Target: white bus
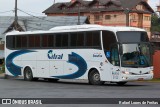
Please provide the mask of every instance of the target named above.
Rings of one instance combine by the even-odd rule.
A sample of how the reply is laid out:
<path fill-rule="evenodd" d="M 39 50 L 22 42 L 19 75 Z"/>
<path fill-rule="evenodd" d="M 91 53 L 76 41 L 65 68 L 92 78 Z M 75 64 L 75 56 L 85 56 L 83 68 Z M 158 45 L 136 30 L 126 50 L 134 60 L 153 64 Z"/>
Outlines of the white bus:
<path fill-rule="evenodd" d="M 22 32 L 11 32 L 6 35 L 5 57 L 6 65 L 6 75 L 17 76 L 24 76 L 24 80 L 36 80 L 39 78 L 43 78 L 55 81 L 59 79 L 83 79 L 88 80 L 90 84 L 99 85 L 105 82 L 114 82 L 120 85 L 124 85 L 127 81 L 142 80 L 149 80 L 153 78 L 153 70 L 151 54 L 151 49 L 147 34 L 145 30 L 137 28 L 129 27 L 109 27 L 97 25 L 76 25 L 74 26 L 68 26 L 56 27 L 46 31 Z"/>

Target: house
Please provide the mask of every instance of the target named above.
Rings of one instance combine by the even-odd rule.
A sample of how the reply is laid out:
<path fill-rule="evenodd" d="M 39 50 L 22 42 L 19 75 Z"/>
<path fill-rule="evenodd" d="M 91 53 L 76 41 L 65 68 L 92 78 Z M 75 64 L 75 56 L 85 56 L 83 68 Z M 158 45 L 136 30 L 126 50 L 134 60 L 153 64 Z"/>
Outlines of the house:
<path fill-rule="evenodd" d="M 4 37 L 6 33 L 12 31 L 16 29 L 20 31 L 26 31 L 43 30 L 48 30 L 54 27 L 59 26 L 76 25 L 77 25 L 78 21 L 78 17 L 76 16 L 62 16 L 48 17 L 40 16 L 42 17 L 38 17 L 22 16 L 18 17 L 18 23 L 16 27 L 18 28 L 15 28 L 15 26 L 14 17 L 10 16 L 0 16 L 0 45 L 1 43 L 0 47 L 2 48 L 1 44 L 2 46 L 4 43 Z M 89 22 L 87 18 L 88 17 L 82 16 L 80 19 L 80 24 L 89 24 Z"/>
<path fill-rule="evenodd" d="M 27 31 L 44 30 L 48 30 L 54 27 L 59 26 L 76 25 L 77 25 L 78 21 L 78 20 L 77 16 L 63 16 L 47 17 L 36 17 L 24 16 L 18 17 L 18 22 L 16 26 L 15 25 L 14 17 L 10 16 L 0 16 L 0 59 L 3 59 L 4 57 L 4 51 L 5 35 L 6 33 L 12 31 L 16 29 L 16 30 L 23 31 Z M 89 22 L 87 18 L 88 17 L 83 16 L 81 17 L 80 18 L 80 24 L 89 24 Z"/>
<path fill-rule="evenodd" d="M 128 26 L 137 27 L 145 29 L 148 33 L 150 36 L 151 20 L 151 14 L 154 13 L 153 9 L 149 6 L 148 1 L 149 0 L 94 0 L 90 1 L 80 0 L 71 0 L 70 2 L 60 3 L 56 3 L 51 6 L 42 13 L 44 13 L 48 16 L 76 16 L 78 15 L 87 16 L 91 24 L 97 24 L 109 26 Z"/>

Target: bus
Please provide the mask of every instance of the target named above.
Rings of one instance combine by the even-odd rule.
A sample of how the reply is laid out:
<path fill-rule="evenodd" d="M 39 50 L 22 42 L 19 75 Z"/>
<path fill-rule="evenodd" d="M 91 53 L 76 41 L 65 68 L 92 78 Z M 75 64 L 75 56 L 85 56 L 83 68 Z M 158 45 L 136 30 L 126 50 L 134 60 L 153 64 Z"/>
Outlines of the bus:
<path fill-rule="evenodd" d="M 16 31 L 12 32 L 6 34 L 5 55 L 5 71 L 6 75 L 15 76 L 20 76 L 24 77 L 24 80 L 32 81 L 41 78 L 47 79 L 53 81 L 57 81 L 60 79 L 79 79 L 88 80 L 89 84 L 96 85 L 100 85 L 105 83 L 103 82 L 111 82 L 116 83 L 119 85 L 125 85 L 128 81 L 143 80 L 149 80 L 153 78 L 153 72 L 151 46 L 149 42 L 148 36 L 146 31 L 142 29 L 138 28 L 130 27 L 112 27 L 97 25 L 74 25 L 72 26 L 65 26 L 55 27 L 47 31 L 34 31 L 20 32 Z"/>

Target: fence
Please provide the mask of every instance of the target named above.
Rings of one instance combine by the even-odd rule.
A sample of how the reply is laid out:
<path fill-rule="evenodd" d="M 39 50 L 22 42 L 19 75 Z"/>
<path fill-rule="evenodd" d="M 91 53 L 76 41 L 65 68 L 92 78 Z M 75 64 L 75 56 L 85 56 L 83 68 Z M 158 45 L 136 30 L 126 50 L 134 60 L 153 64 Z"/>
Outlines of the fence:
<path fill-rule="evenodd" d="M 154 72 L 154 78 L 160 78 L 160 50 L 156 50 L 153 56 L 153 60 Z"/>

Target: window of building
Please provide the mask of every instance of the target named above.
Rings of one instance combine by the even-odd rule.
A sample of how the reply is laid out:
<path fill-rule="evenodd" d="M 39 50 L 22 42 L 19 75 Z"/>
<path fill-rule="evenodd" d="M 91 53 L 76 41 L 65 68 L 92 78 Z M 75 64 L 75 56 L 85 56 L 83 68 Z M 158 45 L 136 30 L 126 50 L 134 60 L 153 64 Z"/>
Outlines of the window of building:
<path fill-rule="evenodd" d="M 134 14 L 132 14 L 131 17 L 132 19 L 136 19 L 136 15 Z"/>
<path fill-rule="evenodd" d="M 144 20 L 146 21 L 150 21 L 151 19 L 151 17 L 149 16 L 144 16 Z"/>
<path fill-rule="evenodd" d="M 114 18 L 118 17 L 116 16 L 118 15 L 114 15 Z"/>
<path fill-rule="evenodd" d="M 100 15 L 94 15 L 94 19 L 95 21 L 99 21 L 102 20 L 102 16 Z"/>
<path fill-rule="evenodd" d="M 111 15 L 105 15 L 105 19 L 108 20 L 112 19 L 111 18 Z"/>
<path fill-rule="evenodd" d="M 138 10 L 143 10 L 143 5 L 137 5 L 136 8 Z"/>

